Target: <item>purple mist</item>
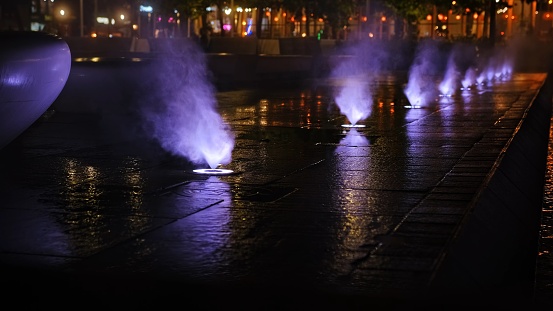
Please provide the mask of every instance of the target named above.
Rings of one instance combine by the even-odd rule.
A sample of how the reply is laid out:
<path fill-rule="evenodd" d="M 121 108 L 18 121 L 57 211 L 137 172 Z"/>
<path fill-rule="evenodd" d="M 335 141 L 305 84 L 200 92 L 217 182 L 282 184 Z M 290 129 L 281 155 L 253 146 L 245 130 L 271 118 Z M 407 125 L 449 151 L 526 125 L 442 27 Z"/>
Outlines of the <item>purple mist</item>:
<path fill-rule="evenodd" d="M 234 135 L 217 110 L 216 90 L 210 79 L 205 53 L 193 42 L 184 40 L 182 46 L 166 46 L 165 54 L 155 64 L 156 81 L 152 87 L 154 99 L 150 99 L 143 111 L 143 115 L 148 131 L 160 144 L 165 150 L 175 155 L 185 157 L 194 164 L 207 165 L 211 168 L 230 163 L 234 146 Z"/>

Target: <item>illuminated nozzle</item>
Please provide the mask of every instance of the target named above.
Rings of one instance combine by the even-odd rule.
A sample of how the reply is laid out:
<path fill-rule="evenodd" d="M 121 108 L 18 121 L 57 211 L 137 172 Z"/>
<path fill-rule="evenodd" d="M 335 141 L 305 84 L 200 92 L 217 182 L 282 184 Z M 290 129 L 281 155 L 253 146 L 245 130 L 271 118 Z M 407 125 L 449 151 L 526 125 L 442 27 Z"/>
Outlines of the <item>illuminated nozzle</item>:
<path fill-rule="evenodd" d="M 358 124 L 342 124 L 341 126 L 345 128 L 364 128 L 365 126 L 366 125 Z"/>
<path fill-rule="evenodd" d="M 196 169 L 192 171 L 197 174 L 212 175 L 227 175 L 232 174 L 235 172 L 233 170 L 227 169 L 221 169 L 218 168 L 214 169 Z"/>

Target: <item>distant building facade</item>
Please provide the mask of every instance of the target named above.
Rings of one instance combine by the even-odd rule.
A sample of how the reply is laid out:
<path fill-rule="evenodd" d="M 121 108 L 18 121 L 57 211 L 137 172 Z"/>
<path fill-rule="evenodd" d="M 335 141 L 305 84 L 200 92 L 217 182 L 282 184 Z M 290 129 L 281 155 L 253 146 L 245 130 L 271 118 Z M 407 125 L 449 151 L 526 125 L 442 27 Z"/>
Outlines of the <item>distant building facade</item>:
<path fill-rule="evenodd" d="M 328 26 L 323 20 L 305 19 L 296 19 L 285 11 L 265 9 L 259 15 L 256 8 L 222 7 L 213 6 L 206 8 L 206 18 L 189 18 L 176 11 L 160 13 L 145 0 L 142 4 L 129 0 L 0 0 L 0 31 L 11 30 L 21 30 L 44 31 L 66 36 L 103 37 L 140 37 L 145 38 L 198 37 L 207 30 L 211 36 L 225 35 L 238 37 L 255 36 L 261 38 L 300 37 L 305 36 L 323 38 L 336 37 L 341 40 L 371 38 L 384 40 L 391 39 L 402 33 L 402 25 L 377 1 L 367 1 L 360 6 L 356 15 L 350 19 L 348 27 L 340 30 L 338 34 L 332 34 Z M 499 40 L 507 40 L 512 37 L 522 35 L 531 35 L 543 40 L 553 40 L 553 1 L 547 0 L 528 1 L 524 0 L 504 0 L 508 7 L 498 9 L 495 13 L 495 34 Z M 490 35 L 490 12 L 466 12 L 462 14 L 454 13 L 459 11 L 451 8 L 442 12 L 435 9 L 419 22 L 418 37 L 441 37 L 451 39 L 467 37 L 478 39 Z"/>

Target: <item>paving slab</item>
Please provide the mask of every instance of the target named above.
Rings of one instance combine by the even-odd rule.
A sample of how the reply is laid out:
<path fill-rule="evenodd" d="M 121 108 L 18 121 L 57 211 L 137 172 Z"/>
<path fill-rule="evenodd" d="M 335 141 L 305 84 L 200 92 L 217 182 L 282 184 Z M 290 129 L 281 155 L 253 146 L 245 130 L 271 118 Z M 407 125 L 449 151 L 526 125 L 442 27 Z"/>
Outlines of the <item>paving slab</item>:
<path fill-rule="evenodd" d="M 405 75 L 388 72 L 373 82 L 374 105 L 362 128 L 344 128 L 348 121 L 336 105 L 333 93 L 344 81 L 327 79 L 295 87 L 272 87 L 217 92 L 217 110 L 235 137 L 231 163 L 224 166 L 235 173 L 219 176 L 194 174 L 193 169 L 204 167 L 160 147 L 147 131 L 142 131 L 143 120 L 134 109 L 135 100 L 121 99 L 126 108 L 110 112 L 79 109 L 80 101 L 55 104 L 36 123 L 0 152 L 0 229 L 0 260 L 9 295 L 25 294 L 19 304 L 118 308 L 175 306 L 214 309 L 233 306 L 245 309 L 298 309 L 308 307 L 341 307 L 346 308 L 474 305 L 478 301 L 492 305 L 526 302 L 533 247 L 517 248 L 536 236 L 536 196 L 541 195 L 545 170 L 551 102 L 546 73 L 515 73 L 508 79 L 447 98 L 438 98 L 419 108 L 409 108 L 403 90 Z M 512 300 L 504 294 L 513 288 L 519 290 Z M 182 132 L 195 142 L 199 134 Z M 514 228 L 512 221 L 525 224 Z M 523 270 L 513 267 L 524 262 Z"/>

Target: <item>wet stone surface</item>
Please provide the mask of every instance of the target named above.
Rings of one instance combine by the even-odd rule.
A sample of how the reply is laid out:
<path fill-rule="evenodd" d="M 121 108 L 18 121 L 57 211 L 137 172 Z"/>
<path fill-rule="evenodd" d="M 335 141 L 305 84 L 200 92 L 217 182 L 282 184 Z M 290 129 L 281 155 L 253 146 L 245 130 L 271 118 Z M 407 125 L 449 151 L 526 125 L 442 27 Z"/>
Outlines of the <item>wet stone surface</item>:
<path fill-rule="evenodd" d="M 221 176 L 197 175 L 191 170 L 201 167 L 164 150 L 140 130 L 140 120 L 134 115 L 80 113 L 51 110 L 1 153 L 0 193 L 2 200 L 0 211 L 0 260 L 3 272 L 15 290 L 27 291 L 31 296 L 53 301 L 66 292 L 77 298 L 89 297 L 95 305 L 158 305 L 179 298 L 185 306 L 258 305 L 260 299 L 271 306 L 309 305 L 386 305 L 423 297 L 441 256 L 493 162 L 514 130 L 524 110 L 543 81 L 544 76 L 527 74 L 482 90 L 435 101 L 416 110 L 403 107 L 408 103 L 401 91 L 403 78 L 386 77 L 372 85 L 374 97 L 371 116 L 361 122 L 364 128 L 343 128 L 347 121 L 336 106 L 332 94 L 341 81 L 320 81 L 311 87 L 230 91 L 217 94 L 218 110 L 236 137 L 231 163 L 224 167 L 235 173 Z"/>

